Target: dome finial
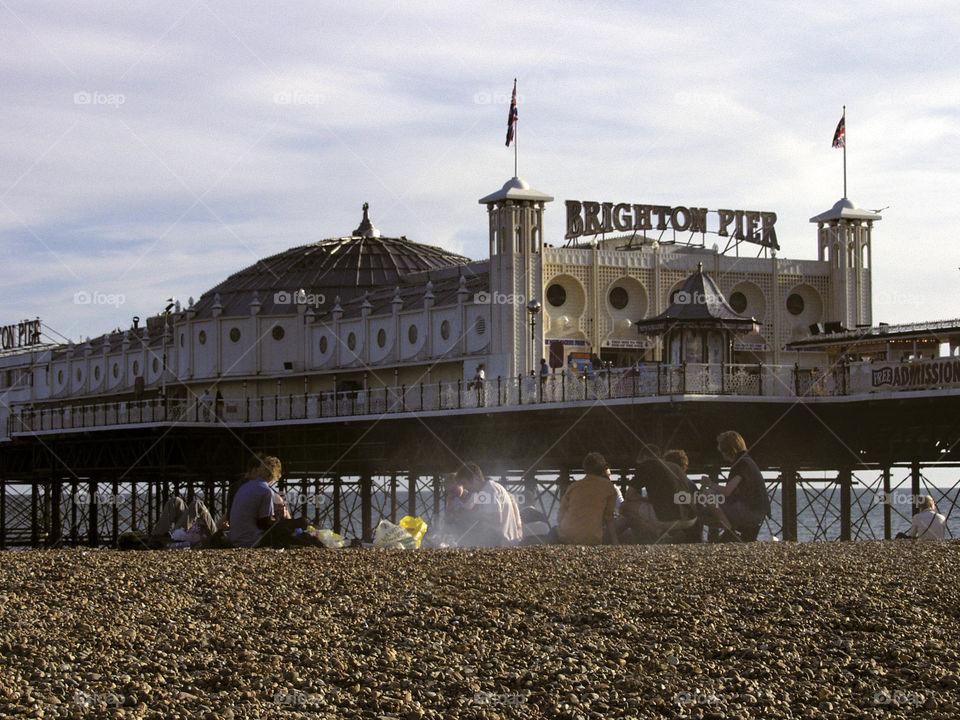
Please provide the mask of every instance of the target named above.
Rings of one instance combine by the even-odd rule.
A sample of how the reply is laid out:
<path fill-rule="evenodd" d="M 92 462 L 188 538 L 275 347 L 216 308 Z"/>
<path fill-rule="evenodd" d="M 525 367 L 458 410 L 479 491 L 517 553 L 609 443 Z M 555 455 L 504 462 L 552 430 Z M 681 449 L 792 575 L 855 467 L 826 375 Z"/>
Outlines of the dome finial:
<path fill-rule="evenodd" d="M 363 212 L 363 217 L 360 226 L 354 230 L 353 235 L 355 237 L 380 237 L 380 232 L 373 225 L 369 218 L 369 203 L 364 202 L 362 206 Z"/>

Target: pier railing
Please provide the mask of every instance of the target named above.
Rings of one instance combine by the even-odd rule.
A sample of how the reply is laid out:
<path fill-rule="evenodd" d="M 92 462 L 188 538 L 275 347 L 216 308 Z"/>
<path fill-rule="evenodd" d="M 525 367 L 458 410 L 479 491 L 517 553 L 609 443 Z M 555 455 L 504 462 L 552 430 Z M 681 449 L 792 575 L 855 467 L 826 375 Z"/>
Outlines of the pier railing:
<path fill-rule="evenodd" d="M 676 395 L 723 395 L 792 397 L 842 394 L 845 388 L 846 371 L 821 372 L 791 365 L 697 364 L 668 365 L 651 363 L 632 368 L 492 378 L 480 383 L 464 380 L 381 387 L 345 391 L 228 398 L 220 401 L 175 397 L 84 403 L 69 402 L 15 406 L 9 420 L 8 434 L 156 423 L 258 423 L 405 413 L 600 401 L 616 399 Z"/>
<path fill-rule="evenodd" d="M 569 403 L 589 403 L 620 399 L 663 396 L 816 397 L 863 394 L 880 391 L 916 389 L 932 385 L 936 387 L 960 387 L 960 357 L 892 364 L 854 363 L 828 368 L 802 368 L 797 365 L 741 364 L 643 364 L 632 368 L 491 378 L 481 383 L 463 380 L 324 392 L 233 397 L 215 401 L 202 398 L 166 397 L 89 403 L 61 402 L 14 406 L 8 419 L 7 436 L 37 432 L 162 423 L 267 423 L 396 414 Z"/>

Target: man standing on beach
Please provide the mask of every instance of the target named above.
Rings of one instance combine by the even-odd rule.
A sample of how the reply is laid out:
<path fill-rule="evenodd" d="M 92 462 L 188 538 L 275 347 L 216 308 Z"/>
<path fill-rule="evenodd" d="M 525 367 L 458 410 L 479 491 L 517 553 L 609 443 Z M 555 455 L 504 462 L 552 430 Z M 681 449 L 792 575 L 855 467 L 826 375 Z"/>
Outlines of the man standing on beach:
<path fill-rule="evenodd" d="M 561 543 L 579 545 L 600 545 L 603 541 L 605 527 L 609 533 L 612 544 L 619 544 L 614 519 L 614 514 L 617 501 L 617 492 L 610 478 L 610 470 L 604 457 L 599 453 L 591 452 L 584 458 L 583 465 L 585 477 L 571 485 L 563 497 L 559 507 L 557 533 Z"/>

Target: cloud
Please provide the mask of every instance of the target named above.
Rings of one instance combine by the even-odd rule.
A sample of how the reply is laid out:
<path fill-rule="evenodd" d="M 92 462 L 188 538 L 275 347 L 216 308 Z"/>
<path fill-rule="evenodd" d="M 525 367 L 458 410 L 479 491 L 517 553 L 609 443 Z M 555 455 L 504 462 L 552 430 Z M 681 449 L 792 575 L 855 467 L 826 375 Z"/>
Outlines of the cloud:
<path fill-rule="evenodd" d="M 842 193 L 841 154 L 828 145 L 843 104 L 848 106 L 849 195 L 863 207 L 891 207 L 874 233 L 874 288 L 931 287 L 921 307 L 886 303 L 883 320 L 902 321 L 950 316 L 955 265 L 917 256 L 916 247 L 949 255 L 942 228 L 952 226 L 960 81 L 956 80 L 958 13 L 950 3 L 820 7 L 703 3 L 688 7 L 658 2 L 448 4 L 374 2 L 319 8 L 295 4 L 236 6 L 221 2 L 184 2 L 150 6 L 9 2 L 0 9 L 6 28 L 0 75 L 8 99 L 0 123 L 0 236 L 14 259 L 0 270 L 5 312 L 35 315 L 92 336 L 154 310 L 170 295 L 196 296 L 257 258 L 353 230 L 366 200 L 380 230 L 481 258 L 487 254 L 486 218 L 476 199 L 499 187 L 513 172 L 513 152 L 502 145 L 512 77 L 520 78 L 520 174 L 533 186 L 558 197 L 547 213 L 546 241 L 562 245 L 564 197 L 745 207 L 776 211 L 785 257 L 815 257 L 815 230 L 807 218 L 831 206 Z M 127 306 L 97 314 L 62 301 L 78 288 L 102 286 L 127 295 Z"/>

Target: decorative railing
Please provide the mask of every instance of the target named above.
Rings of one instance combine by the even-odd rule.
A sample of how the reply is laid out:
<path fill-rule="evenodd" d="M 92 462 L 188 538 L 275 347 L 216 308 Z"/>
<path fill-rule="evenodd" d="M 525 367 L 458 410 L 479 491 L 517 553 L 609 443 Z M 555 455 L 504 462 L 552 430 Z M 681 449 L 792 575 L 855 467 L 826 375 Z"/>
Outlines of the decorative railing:
<path fill-rule="evenodd" d="M 28 405 L 15 406 L 8 420 L 7 436 L 36 432 L 161 423 L 266 423 L 333 418 L 566 403 L 589 403 L 631 398 L 682 395 L 765 397 L 821 397 L 919 388 L 925 378 L 937 378 L 936 387 L 960 387 L 960 358 L 954 384 L 951 358 L 894 364 L 892 371 L 887 364 L 857 363 L 822 369 L 801 368 L 796 365 L 734 364 L 643 364 L 632 368 L 580 373 L 567 372 L 488 379 L 480 385 L 463 380 L 334 392 L 244 397 L 205 402 L 202 398 L 166 398 L 81 404 L 63 403 L 32 407 Z"/>

